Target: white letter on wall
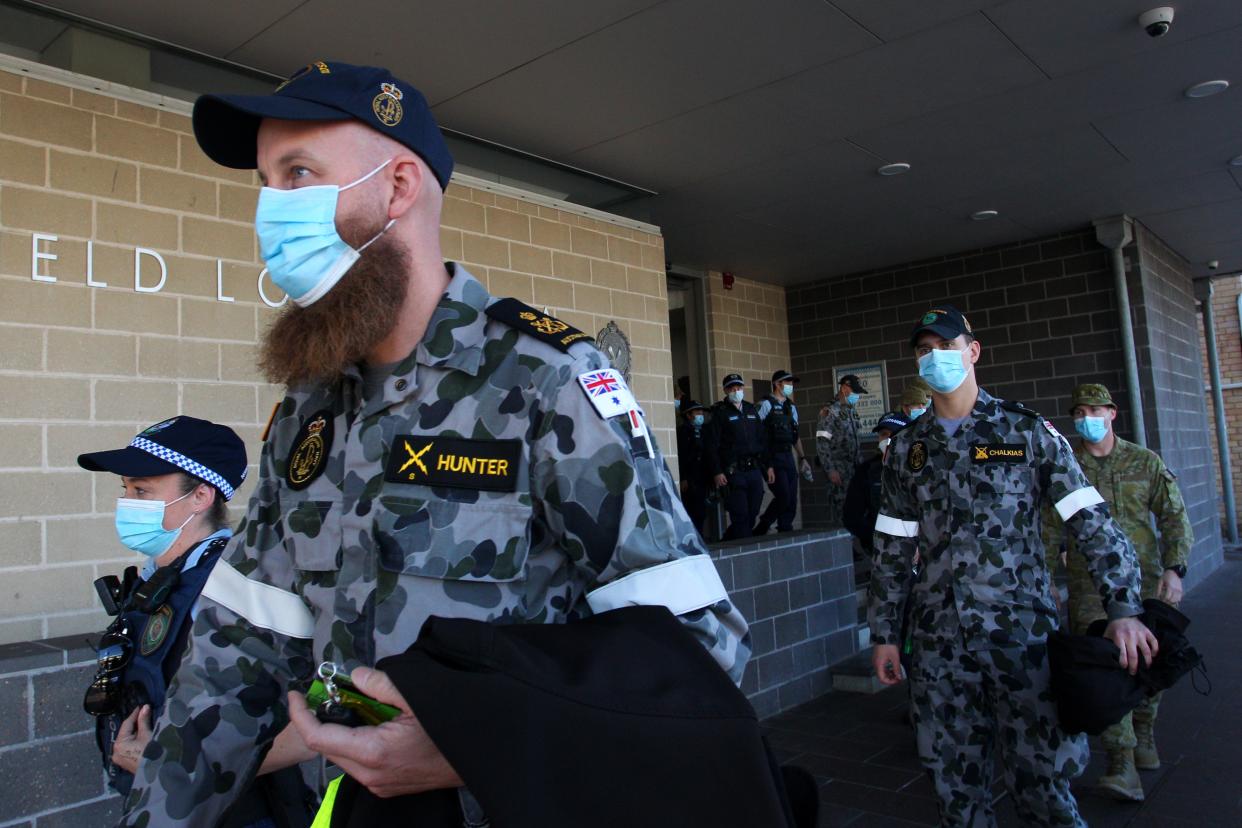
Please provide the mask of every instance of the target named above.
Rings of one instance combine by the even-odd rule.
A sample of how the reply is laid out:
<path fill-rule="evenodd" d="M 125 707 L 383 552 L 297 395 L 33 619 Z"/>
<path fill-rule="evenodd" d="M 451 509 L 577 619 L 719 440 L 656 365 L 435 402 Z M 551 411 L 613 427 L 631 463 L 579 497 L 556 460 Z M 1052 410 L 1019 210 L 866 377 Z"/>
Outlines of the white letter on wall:
<path fill-rule="evenodd" d="M 134 291 L 152 293 L 160 291 L 166 283 L 167 273 L 166 263 L 157 251 L 141 247 L 135 248 L 134 263 Z M 154 286 L 144 286 L 141 282 L 141 264 L 143 255 L 151 256 L 158 262 L 161 273 L 160 281 Z"/>
<path fill-rule="evenodd" d="M 86 285 L 92 287 L 107 287 L 107 282 L 93 280 L 93 241 L 88 240 L 86 250 Z"/>
<path fill-rule="evenodd" d="M 40 251 L 39 246 L 41 241 L 58 242 L 58 236 L 38 233 L 33 233 L 32 238 L 31 265 L 31 276 L 32 280 L 44 282 L 57 282 L 56 277 L 40 274 L 40 260 L 46 260 L 53 261 L 58 259 L 58 255 Z"/>
<path fill-rule="evenodd" d="M 222 270 L 223 262 L 218 259 L 216 271 L 217 281 L 217 300 L 231 303 L 235 301 L 234 297 L 224 295 L 222 278 L 223 278 Z"/>
<path fill-rule="evenodd" d="M 274 308 L 278 308 L 286 304 L 289 298 L 287 294 L 278 302 L 274 302 L 269 299 L 264 289 L 264 277 L 268 275 L 268 269 L 264 268 L 260 273 L 258 277 L 257 284 L 258 292 L 262 301 L 268 306 Z"/>

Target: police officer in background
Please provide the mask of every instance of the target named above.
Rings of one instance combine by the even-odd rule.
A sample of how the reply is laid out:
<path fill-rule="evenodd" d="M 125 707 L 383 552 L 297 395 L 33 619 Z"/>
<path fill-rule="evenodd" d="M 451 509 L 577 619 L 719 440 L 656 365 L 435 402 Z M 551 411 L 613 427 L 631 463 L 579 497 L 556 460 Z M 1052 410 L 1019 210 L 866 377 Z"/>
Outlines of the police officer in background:
<path fill-rule="evenodd" d="M 228 167 L 257 170 L 263 183 L 255 216 L 259 247 L 273 281 L 291 298 L 260 342 L 259 362 L 269 380 L 288 389 L 272 420 L 243 530 L 229 543 L 204 587 L 191 642 L 126 804 L 123 825 L 210 826 L 226 811 L 283 724 L 291 721 L 307 746 L 347 773 L 346 790 L 436 812 L 420 826 L 487 824 L 487 811 L 434 740 L 397 680 L 375 664 L 405 654 L 430 617 L 502 624 L 557 624 L 624 605 L 663 605 L 712 658 L 704 664 L 739 681 L 749 654 L 746 623 L 727 596 L 625 379 L 583 333 L 514 299 L 495 298 L 462 266 L 444 261 L 439 243 L 442 206 L 454 162 L 426 101 L 416 88 L 381 68 L 315 61 L 266 96 L 204 95 L 193 107 L 194 136 L 208 157 Z M 348 673 L 359 692 L 400 711 L 382 725 L 351 727 L 321 722 L 301 693 L 321 664 L 330 674 Z M 583 766 L 600 747 L 584 732 L 571 750 Z M 540 779 L 530 798 L 555 798 L 554 780 Z M 508 716 L 525 716 L 516 699 L 495 700 Z M 460 735 L 452 716 L 434 722 Z"/>
<path fill-rule="evenodd" d="M 706 516 L 708 491 L 711 484 L 711 476 L 708 471 L 704 456 L 705 447 L 704 434 L 706 427 L 706 407 L 694 400 L 688 398 L 679 407 L 681 421 L 678 425 L 676 434 L 681 497 L 687 513 L 701 537 Z"/>
<path fill-rule="evenodd" d="M 178 416 L 148 427 L 123 448 L 79 455 L 77 462 L 85 470 L 118 474 L 124 496 L 118 499 L 114 524 L 123 545 L 147 558 L 140 573 L 130 566 L 123 579 L 103 578 L 97 583 L 107 611 L 117 617 L 99 641 L 100 670 L 87 692 L 83 706 L 96 717 L 96 734 L 111 787 L 122 795 L 129 794 L 141 755 L 151 737 L 151 723 L 163 711 L 169 681 L 181 662 L 201 590 L 231 535 L 226 504 L 248 473 L 244 443 L 231 428 L 188 416 Z M 304 825 L 312 814 L 296 768 L 261 778 L 241 796 L 224 826 Z M 312 757 L 291 729 L 285 728 L 260 773 L 269 772 Z"/>
<path fill-rule="evenodd" d="M 1134 674 L 1141 658 L 1149 664 L 1157 649 L 1156 639 L 1140 621 L 1139 572 L 1133 548 L 1077 464 L 1067 443 L 1045 419 L 1020 405 L 995 399 L 977 385 L 974 370 L 982 349 L 963 314 L 943 304 L 923 315 L 910 336 L 920 374 L 933 388 L 933 409 L 894 437 L 884 465 L 882 509 L 877 519 L 869 607 L 874 669 L 882 684 L 898 684 L 901 608 L 909 598 L 912 613 L 911 696 L 919 753 L 939 799 L 940 823 L 946 826 L 994 825 L 992 747 L 999 749 L 1007 787 L 1022 823 L 1043 826 L 1084 826 L 1068 784 L 1088 760 L 1087 739 L 1062 732 L 1050 686 L 1046 638 L 1058 625 L 1040 533 L 1040 507 L 1048 502 L 1074 538 L 1100 595 L 1106 596 L 1107 636 L 1120 648 L 1119 664 Z M 911 575 L 916 553 L 924 564 L 917 578 Z"/>
<path fill-rule="evenodd" d="M 844 500 L 859 457 L 859 436 L 860 420 L 855 407 L 861 395 L 869 393 L 859 378 L 852 373 L 840 377 L 836 399 L 832 404 L 821 409 L 816 428 L 816 446 L 818 456 L 828 478 L 828 491 L 827 518 L 829 525 L 841 525 Z"/>
<path fill-rule="evenodd" d="M 730 522 L 723 539 L 728 540 L 750 537 L 763 499 L 764 478 L 770 484 L 775 481 L 775 474 L 770 462 L 766 431 L 755 407 L 745 399 L 745 382 L 740 374 L 733 373 L 725 376 L 722 382 L 725 397 L 714 405 L 706 442 L 706 462 L 716 488 L 727 487 L 724 503 Z"/>
<path fill-rule="evenodd" d="M 757 536 L 766 535 L 774 522 L 779 532 L 791 531 L 798 504 L 798 477 L 800 473 L 810 478 L 811 470 L 799 440 L 799 424 L 797 408 L 791 400 L 798 378 L 782 368 L 772 375 L 772 391 L 759 404 L 757 412 L 765 428 L 775 480 L 770 486 L 773 498 L 755 526 L 753 534 Z"/>
<path fill-rule="evenodd" d="M 1081 439 L 1073 451 L 1087 478 L 1109 505 L 1109 510 L 1135 548 L 1142 573 L 1142 598 L 1155 598 L 1176 606 L 1182 597 L 1182 583 L 1193 542 L 1193 532 L 1175 476 L 1156 453 L 1117 436 L 1113 429 L 1118 410 L 1107 387 L 1101 384 L 1081 384 L 1073 390 L 1069 409 Z M 1108 755 L 1108 767 L 1097 783 L 1099 788 L 1118 799 L 1140 801 L 1145 797 L 1137 769 L 1159 769 L 1160 761 L 1154 741 L 1154 725 L 1162 693 L 1148 697 L 1123 719 L 1105 730 L 1100 738 Z M 1076 544 L 1059 523 L 1044 516 L 1044 540 L 1050 570 L 1055 572 L 1062 558 L 1060 551 L 1067 547 L 1069 621 L 1073 634 L 1084 634 L 1091 623 L 1106 616 L 1105 609 L 1092 584 L 1083 556 L 1077 553 Z M 1153 516 L 1159 533 L 1159 540 L 1150 523 Z"/>

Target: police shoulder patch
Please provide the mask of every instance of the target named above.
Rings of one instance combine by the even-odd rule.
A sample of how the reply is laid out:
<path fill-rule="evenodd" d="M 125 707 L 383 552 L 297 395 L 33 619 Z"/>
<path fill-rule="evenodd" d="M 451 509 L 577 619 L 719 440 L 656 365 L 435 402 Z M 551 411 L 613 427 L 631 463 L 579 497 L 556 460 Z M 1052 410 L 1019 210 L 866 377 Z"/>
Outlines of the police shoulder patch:
<path fill-rule="evenodd" d="M 493 303 L 484 310 L 487 316 L 543 341 L 566 353 L 572 345 L 580 341 L 594 339 L 591 336 L 556 318 L 543 313 L 514 298 L 504 298 Z"/>
<path fill-rule="evenodd" d="M 607 419 L 628 414 L 632 410 L 641 410 L 623 377 L 616 369 L 607 368 L 578 374 L 577 381 L 601 418 Z"/>
<path fill-rule="evenodd" d="M 142 631 L 140 642 L 140 653 L 145 656 L 152 654 L 161 646 L 168 634 L 172 619 L 172 609 L 165 604 L 149 617 Z"/>

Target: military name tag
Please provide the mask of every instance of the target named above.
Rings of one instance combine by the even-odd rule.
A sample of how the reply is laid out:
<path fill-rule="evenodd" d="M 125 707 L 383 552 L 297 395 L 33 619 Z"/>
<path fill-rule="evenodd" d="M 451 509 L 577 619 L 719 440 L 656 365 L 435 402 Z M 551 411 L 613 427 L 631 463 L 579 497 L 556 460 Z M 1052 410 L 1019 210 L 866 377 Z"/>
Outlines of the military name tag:
<path fill-rule="evenodd" d="M 325 470 L 333 437 L 333 420 L 331 412 L 324 410 L 315 414 L 304 424 L 295 437 L 292 450 L 287 461 L 286 480 L 289 487 L 294 490 L 303 490 Z"/>
<path fill-rule="evenodd" d="M 988 444 L 971 446 L 973 463 L 989 463 L 996 462 L 1015 463 L 1024 462 L 1027 458 L 1026 446 L 1022 444 Z"/>
<path fill-rule="evenodd" d="M 926 465 L 927 457 L 927 449 L 925 441 L 917 441 L 911 445 L 908 452 L 907 459 L 908 468 L 912 471 L 919 471 Z"/>
<path fill-rule="evenodd" d="M 432 437 L 413 435 L 398 435 L 390 448 L 384 479 L 388 482 L 491 491 L 516 491 L 522 445 L 520 440 L 480 440 L 450 437 Z"/>

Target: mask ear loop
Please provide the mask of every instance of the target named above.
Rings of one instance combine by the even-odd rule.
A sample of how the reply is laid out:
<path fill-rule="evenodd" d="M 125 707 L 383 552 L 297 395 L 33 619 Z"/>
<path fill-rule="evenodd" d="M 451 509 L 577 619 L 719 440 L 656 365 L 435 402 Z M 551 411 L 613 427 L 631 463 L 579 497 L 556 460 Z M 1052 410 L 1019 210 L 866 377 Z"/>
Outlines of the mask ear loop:
<path fill-rule="evenodd" d="M 373 170 L 357 180 L 347 185 L 339 187 L 337 191 L 342 192 L 358 185 L 366 181 L 378 173 L 395 159 L 390 158 Z M 358 253 L 363 252 L 383 235 L 396 223 L 397 219 L 394 218 L 389 221 L 381 231 L 364 244 L 357 248 Z"/>

